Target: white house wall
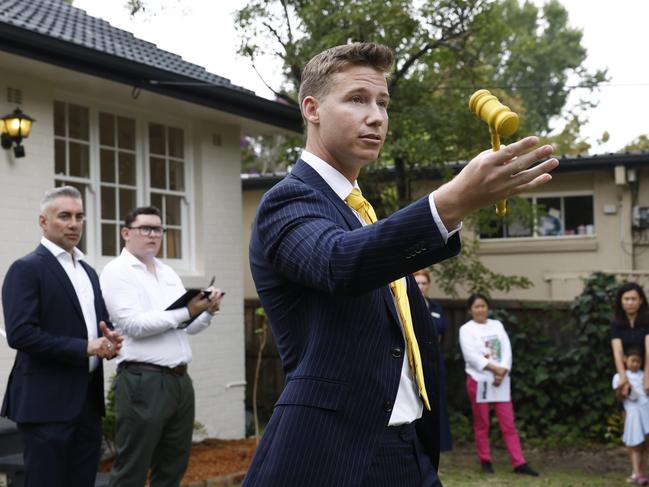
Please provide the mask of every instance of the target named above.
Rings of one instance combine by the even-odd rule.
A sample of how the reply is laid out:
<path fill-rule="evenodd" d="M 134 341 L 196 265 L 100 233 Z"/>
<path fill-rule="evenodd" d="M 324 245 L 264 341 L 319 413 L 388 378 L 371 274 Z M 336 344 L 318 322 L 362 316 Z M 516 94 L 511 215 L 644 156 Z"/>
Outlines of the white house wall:
<path fill-rule="evenodd" d="M 221 311 L 208 330 L 191 339 L 194 356 L 190 369 L 196 392 L 196 419 L 206 427 L 209 435 L 224 438 L 239 438 L 244 436 L 245 361 L 243 330 L 242 210 L 241 205 L 239 140 L 242 126 L 249 123 L 219 112 L 143 91 L 136 100 L 131 97 L 132 87 L 85 75 L 0 52 L 0 114 L 11 112 L 17 105 L 6 100 L 7 87 L 22 89 L 23 100 L 19 108 L 36 119 L 31 135 L 24 142 L 27 155 L 21 159 L 14 159 L 10 151 L 0 150 L 0 280 L 13 260 L 35 249 L 41 234 L 37 221 L 39 203 L 44 192 L 54 185 L 53 101 L 60 98 L 99 109 L 109 107 L 112 113 L 165 123 L 169 122 L 185 130 L 187 162 L 191 168 L 187 173 L 189 208 L 189 257 L 178 271 L 186 286 L 204 286 L 214 274 L 217 285 L 227 292 Z M 0 393 L 4 391 L 15 353 L 0 339 Z M 101 258 L 89 247 L 88 260 L 99 273 L 108 259 Z M 107 362 L 105 375 L 107 380 L 114 372 L 115 362 Z M 87 204 L 88 218 L 98 218 L 98 209 Z M 4 330 L 4 321 L 0 316 L 0 325 Z M 138 155 L 138 166 L 144 162 Z"/>

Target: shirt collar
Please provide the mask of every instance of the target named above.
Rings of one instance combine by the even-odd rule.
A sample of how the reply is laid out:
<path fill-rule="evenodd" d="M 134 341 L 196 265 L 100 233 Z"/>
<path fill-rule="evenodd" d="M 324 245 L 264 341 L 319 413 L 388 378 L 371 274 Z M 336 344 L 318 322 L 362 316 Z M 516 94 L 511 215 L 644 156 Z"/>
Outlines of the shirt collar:
<path fill-rule="evenodd" d="M 131 253 L 124 247 L 121 253 L 120 258 L 124 259 L 128 265 L 133 266 L 137 266 L 142 268 L 148 270 L 145 264 L 139 259 Z M 154 263 L 156 270 L 160 268 L 160 263 L 158 259 L 154 257 Z"/>
<path fill-rule="evenodd" d="M 315 155 L 305 150 L 302 151 L 301 158 L 304 161 L 319 174 L 337 195 L 344 201 L 354 188 L 359 188 L 357 181 L 352 185 L 347 178 L 332 166 L 322 159 Z"/>
<path fill-rule="evenodd" d="M 56 257 L 58 258 L 61 254 L 66 254 L 70 255 L 68 251 L 57 245 L 45 237 L 43 236 L 41 239 L 40 243 Z M 81 251 L 78 248 L 74 247 L 72 252 L 75 262 L 85 259 L 85 254 Z"/>

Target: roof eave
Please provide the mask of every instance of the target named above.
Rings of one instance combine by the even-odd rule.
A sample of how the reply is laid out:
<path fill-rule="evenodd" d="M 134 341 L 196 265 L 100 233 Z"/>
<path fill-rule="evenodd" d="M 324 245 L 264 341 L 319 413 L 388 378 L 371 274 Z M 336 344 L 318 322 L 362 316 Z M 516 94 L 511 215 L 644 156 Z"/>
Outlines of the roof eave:
<path fill-rule="evenodd" d="M 299 110 L 295 107 L 274 102 L 247 92 L 207 83 L 203 86 L 198 85 L 151 84 L 150 80 L 170 82 L 201 82 L 192 78 L 121 58 L 116 56 L 41 34 L 36 33 L 4 23 L 0 23 L 0 49 L 15 54 L 76 71 L 133 86 L 145 90 L 172 97 L 285 129 L 297 133 L 302 133 L 302 122 Z"/>

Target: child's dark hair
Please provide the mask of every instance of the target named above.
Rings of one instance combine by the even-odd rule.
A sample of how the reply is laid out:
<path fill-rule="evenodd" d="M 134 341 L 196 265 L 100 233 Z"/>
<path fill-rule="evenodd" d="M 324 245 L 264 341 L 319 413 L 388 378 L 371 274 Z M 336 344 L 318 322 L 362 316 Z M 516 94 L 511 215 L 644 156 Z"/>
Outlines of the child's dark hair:
<path fill-rule="evenodd" d="M 641 362 L 643 361 L 643 355 L 641 350 L 637 347 L 631 347 L 627 350 L 625 350 L 625 354 L 624 352 L 625 357 L 629 357 L 634 356 L 640 358 Z"/>

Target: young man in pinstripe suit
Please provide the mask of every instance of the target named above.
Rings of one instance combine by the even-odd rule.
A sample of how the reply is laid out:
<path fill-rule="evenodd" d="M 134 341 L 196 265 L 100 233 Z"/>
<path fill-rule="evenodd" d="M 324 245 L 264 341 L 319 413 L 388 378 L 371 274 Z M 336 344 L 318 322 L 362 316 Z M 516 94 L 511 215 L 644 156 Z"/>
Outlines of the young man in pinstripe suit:
<path fill-rule="evenodd" d="M 453 181 L 379 222 L 360 192 L 357 181 L 360 169 L 376 160 L 387 135 L 389 96 L 385 75 L 392 69 L 393 55 L 389 48 L 367 42 L 334 47 L 315 56 L 304 69 L 299 97 L 307 131 L 306 149 L 290 174 L 264 196 L 257 213 L 250 244 L 251 268 L 260 299 L 269 317 L 286 375 L 286 384 L 244 482 L 244 486 L 391 486 L 441 486 L 436 473 L 438 454 L 437 340 L 424 301 L 410 273 L 459 253 L 461 220 L 470 212 L 511 195 L 537 187 L 551 179 L 547 173 L 559 163 L 554 158 L 528 169 L 536 160 L 550 156 L 551 146 L 536 148 L 539 139 L 531 136 L 498 151 L 479 154 Z"/>

